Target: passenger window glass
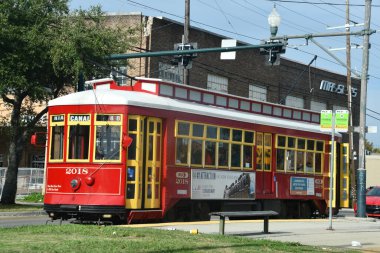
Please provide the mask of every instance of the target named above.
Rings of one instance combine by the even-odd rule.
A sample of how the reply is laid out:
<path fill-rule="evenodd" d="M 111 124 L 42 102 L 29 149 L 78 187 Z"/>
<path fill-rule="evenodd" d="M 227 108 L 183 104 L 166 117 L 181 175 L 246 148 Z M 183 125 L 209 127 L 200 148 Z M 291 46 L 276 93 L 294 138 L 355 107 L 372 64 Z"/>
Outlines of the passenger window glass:
<path fill-rule="evenodd" d="M 286 137 L 284 136 L 278 136 L 278 140 L 277 145 L 279 147 L 285 147 L 286 145 Z"/>
<path fill-rule="evenodd" d="M 103 126 L 96 126 L 96 137 L 95 160 L 120 160 L 120 142 L 121 130 L 120 132 L 121 126 L 101 125 Z"/>
<path fill-rule="evenodd" d="M 183 164 L 188 164 L 187 151 L 188 153 L 188 139 L 186 138 L 177 138 L 176 147 L 176 163 Z"/>
<path fill-rule="evenodd" d="M 297 148 L 299 149 L 303 149 L 304 151 L 305 147 L 305 139 L 298 139 L 298 143 Z"/>
<path fill-rule="evenodd" d="M 288 137 L 288 147 L 291 148 L 295 148 L 295 138 L 291 137 Z"/>
<path fill-rule="evenodd" d="M 254 143 L 254 133 L 249 131 L 245 131 L 245 143 Z"/>
<path fill-rule="evenodd" d="M 192 140 L 191 147 L 191 164 L 200 165 L 202 164 L 202 149 L 203 151 L 202 145 L 203 141 L 201 140 Z"/>
<path fill-rule="evenodd" d="M 314 150 L 314 142 L 315 144 L 314 140 L 307 140 L 307 150 Z"/>
<path fill-rule="evenodd" d="M 233 133 L 233 141 L 241 142 L 242 140 L 242 131 L 240 130 L 235 130 L 234 128 Z"/>
<path fill-rule="evenodd" d="M 231 159 L 231 167 L 241 167 L 241 145 L 237 144 L 232 144 Z"/>
<path fill-rule="evenodd" d="M 63 159 L 63 152 L 64 132 L 64 126 L 53 126 L 52 129 L 51 148 L 50 159 L 54 159 L 59 160 Z"/>
<path fill-rule="evenodd" d="M 205 154 L 205 165 L 215 165 L 216 159 L 215 161 L 216 151 L 216 142 L 208 141 L 206 141 Z"/>
<path fill-rule="evenodd" d="M 203 132 L 204 126 L 202 125 L 197 124 L 193 124 L 193 136 L 196 137 L 203 137 Z"/>
<path fill-rule="evenodd" d="M 229 150 L 229 144 L 227 143 L 219 143 L 219 152 L 218 165 L 221 166 L 228 166 Z"/>
<path fill-rule="evenodd" d="M 283 171 L 285 166 L 285 150 L 283 149 L 277 149 L 276 156 L 276 167 L 278 171 Z"/>
<path fill-rule="evenodd" d="M 88 159 L 89 155 L 89 142 L 90 126 L 74 125 L 73 125 L 69 127 L 69 134 L 70 132 L 68 147 L 69 145 L 68 159 Z"/>
<path fill-rule="evenodd" d="M 189 123 L 181 122 L 179 122 L 178 125 L 178 135 L 182 135 L 187 136 L 189 135 L 190 125 Z"/>
<path fill-rule="evenodd" d="M 218 138 L 217 137 L 217 127 L 211 126 L 207 126 L 207 138 L 214 139 Z"/>
<path fill-rule="evenodd" d="M 286 169 L 287 171 L 294 172 L 295 168 L 295 151 L 293 150 L 287 150 L 287 164 Z"/>
<path fill-rule="evenodd" d="M 229 140 L 230 138 L 230 129 L 228 128 L 220 128 L 220 139 L 223 140 Z"/>

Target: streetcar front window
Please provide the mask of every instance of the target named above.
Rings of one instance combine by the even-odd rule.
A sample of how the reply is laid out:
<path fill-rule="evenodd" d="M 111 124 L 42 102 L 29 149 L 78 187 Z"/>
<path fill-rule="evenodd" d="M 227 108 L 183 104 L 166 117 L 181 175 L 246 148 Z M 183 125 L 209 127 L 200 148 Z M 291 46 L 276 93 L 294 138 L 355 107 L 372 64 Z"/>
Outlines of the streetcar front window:
<path fill-rule="evenodd" d="M 89 158 L 89 144 L 90 126 L 84 125 L 72 125 L 69 129 L 70 133 L 68 147 L 69 145 L 68 159 L 80 159 L 84 160 Z"/>
<path fill-rule="evenodd" d="M 121 126 L 102 125 L 100 126 L 96 126 L 96 135 L 95 160 L 120 160 L 120 146 Z"/>

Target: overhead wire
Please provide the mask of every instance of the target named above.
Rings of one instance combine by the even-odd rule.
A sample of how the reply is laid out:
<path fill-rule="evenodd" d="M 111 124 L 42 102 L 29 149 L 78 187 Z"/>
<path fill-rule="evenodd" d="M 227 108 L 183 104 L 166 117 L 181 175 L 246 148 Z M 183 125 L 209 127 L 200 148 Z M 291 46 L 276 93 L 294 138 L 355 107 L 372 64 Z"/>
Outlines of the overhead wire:
<path fill-rule="evenodd" d="M 129 2 L 131 2 L 139 6 L 141 6 L 158 11 L 161 13 L 166 13 L 170 15 L 175 16 L 179 18 L 183 19 L 183 17 L 160 10 L 138 3 L 134 2 L 136 1 L 126 0 Z M 237 34 L 239 33 L 229 31 L 205 24 L 191 19 L 192 23 L 195 23 L 207 26 L 215 29 L 220 30 L 233 34 L 241 36 L 243 34 Z M 320 56 L 317 56 L 320 58 L 328 61 L 334 64 L 339 65 L 339 64 L 333 61 L 332 61 Z M 257 40 L 261 40 L 260 39 L 245 35 L 243 35 L 244 37 L 253 39 Z M 312 54 L 305 51 L 297 49 L 297 50 L 308 54 Z M 369 75 L 377 79 L 380 79 L 380 77 Z M 280 2 L 282 2 L 281 0 Z M 343 4 L 342 5 L 343 7 Z"/>

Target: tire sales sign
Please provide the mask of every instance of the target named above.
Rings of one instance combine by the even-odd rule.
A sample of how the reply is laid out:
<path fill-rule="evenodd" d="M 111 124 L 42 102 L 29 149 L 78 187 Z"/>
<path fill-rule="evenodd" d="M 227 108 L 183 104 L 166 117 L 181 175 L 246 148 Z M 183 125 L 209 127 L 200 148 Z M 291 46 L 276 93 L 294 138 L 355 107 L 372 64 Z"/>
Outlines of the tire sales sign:
<path fill-rule="evenodd" d="M 347 132 L 348 130 L 349 114 L 348 110 L 336 110 L 335 113 L 335 118 L 332 111 L 333 110 L 322 110 L 320 116 L 320 130 L 324 132 L 331 132 L 333 127 L 333 119 L 334 121 L 334 130 L 337 132 Z"/>
<path fill-rule="evenodd" d="M 322 110 L 320 116 L 320 129 L 321 131 L 330 132 L 332 129 L 332 119 L 333 117 L 332 110 Z"/>
<path fill-rule="evenodd" d="M 348 130 L 349 114 L 348 110 L 336 110 L 335 121 L 335 131 L 340 132 L 347 132 Z"/>

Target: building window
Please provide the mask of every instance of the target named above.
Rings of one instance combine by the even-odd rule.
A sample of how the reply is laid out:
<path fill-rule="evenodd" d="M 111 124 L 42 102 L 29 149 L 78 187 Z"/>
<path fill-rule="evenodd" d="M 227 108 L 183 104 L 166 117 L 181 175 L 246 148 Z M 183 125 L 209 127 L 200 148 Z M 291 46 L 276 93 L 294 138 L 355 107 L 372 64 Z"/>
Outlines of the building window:
<path fill-rule="evenodd" d="M 178 66 L 174 66 L 170 64 L 159 62 L 159 78 L 166 81 L 169 81 L 177 83 L 183 83 L 183 71 Z"/>
<path fill-rule="evenodd" d="M 224 93 L 228 93 L 228 78 L 227 78 L 220 76 L 209 74 L 208 73 L 207 80 L 207 89 Z"/>
<path fill-rule="evenodd" d="M 127 84 L 127 67 L 125 66 L 121 66 L 117 68 L 117 72 L 115 71 L 114 75 L 116 78 L 116 82 L 117 82 L 119 86 L 126 86 Z"/>
<path fill-rule="evenodd" d="M 44 168 L 45 160 L 45 156 L 43 155 L 32 155 L 31 160 L 31 167 L 34 168 Z"/>
<path fill-rule="evenodd" d="M 261 101 L 267 101 L 267 88 L 262 86 L 253 85 L 249 85 L 249 98 Z"/>
<path fill-rule="evenodd" d="M 312 100 L 310 105 L 310 109 L 313 111 L 320 112 L 322 110 L 326 110 L 327 106 L 326 103 L 314 101 Z"/>
<path fill-rule="evenodd" d="M 291 107 L 298 108 L 304 108 L 304 99 L 302 98 L 291 96 L 287 96 L 286 99 L 286 105 Z"/>

